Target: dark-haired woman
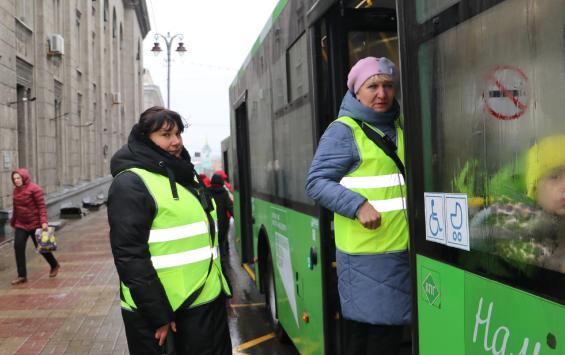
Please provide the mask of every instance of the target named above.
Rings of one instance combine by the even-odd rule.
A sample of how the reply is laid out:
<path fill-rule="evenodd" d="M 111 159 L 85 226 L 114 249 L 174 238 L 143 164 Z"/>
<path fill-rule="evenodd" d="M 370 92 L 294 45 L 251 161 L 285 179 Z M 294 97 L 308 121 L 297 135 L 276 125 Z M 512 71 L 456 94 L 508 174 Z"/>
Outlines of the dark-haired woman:
<path fill-rule="evenodd" d="M 108 212 L 112 252 L 121 283 L 120 288 L 122 312 L 130 354 L 161 354 L 165 352 L 181 354 L 232 354 L 224 297 L 231 294 L 221 268 L 210 200 L 197 180 L 189 154 L 183 146 L 181 134 L 185 127 L 179 114 L 161 107 L 152 107 L 141 114 L 139 121 L 133 128 L 126 144 L 112 157 L 111 170 L 114 179 L 108 195 Z"/>

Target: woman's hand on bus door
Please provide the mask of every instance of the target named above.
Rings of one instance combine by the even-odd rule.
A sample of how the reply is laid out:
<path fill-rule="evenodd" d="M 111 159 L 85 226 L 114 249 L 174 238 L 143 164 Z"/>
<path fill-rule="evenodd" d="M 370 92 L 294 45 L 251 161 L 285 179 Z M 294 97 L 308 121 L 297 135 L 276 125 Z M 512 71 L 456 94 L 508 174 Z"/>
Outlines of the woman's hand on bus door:
<path fill-rule="evenodd" d="M 365 201 L 358 210 L 357 214 L 357 218 L 362 225 L 366 228 L 370 229 L 374 229 L 378 228 L 381 224 L 381 216 L 379 212 L 368 202 L 370 201 Z"/>
<path fill-rule="evenodd" d="M 176 332 L 176 324 L 173 320 L 173 322 L 164 325 L 158 328 L 155 333 L 155 337 L 159 342 L 159 346 L 163 346 L 165 342 L 169 329 L 170 328 L 174 332 Z"/>

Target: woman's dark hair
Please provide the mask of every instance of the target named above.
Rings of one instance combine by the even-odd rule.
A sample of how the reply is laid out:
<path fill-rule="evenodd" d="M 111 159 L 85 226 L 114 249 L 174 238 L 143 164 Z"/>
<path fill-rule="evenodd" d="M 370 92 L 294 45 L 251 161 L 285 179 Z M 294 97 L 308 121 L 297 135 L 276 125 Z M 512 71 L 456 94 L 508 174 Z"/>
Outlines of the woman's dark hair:
<path fill-rule="evenodd" d="M 154 106 L 144 111 L 140 116 L 138 124 L 139 132 L 145 135 L 148 135 L 159 130 L 165 125 L 175 125 L 181 134 L 184 131 L 185 125 L 180 115 L 176 112 L 160 106 Z"/>

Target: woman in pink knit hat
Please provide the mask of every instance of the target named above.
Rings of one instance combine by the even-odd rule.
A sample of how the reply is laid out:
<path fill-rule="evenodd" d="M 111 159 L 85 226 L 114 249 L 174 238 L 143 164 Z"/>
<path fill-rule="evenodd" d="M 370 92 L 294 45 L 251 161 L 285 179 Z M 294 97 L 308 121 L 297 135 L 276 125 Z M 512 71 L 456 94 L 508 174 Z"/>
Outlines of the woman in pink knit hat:
<path fill-rule="evenodd" d="M 346 354 L 399 354 L 403 328 L 411 319 L 411 295 L 408 253 L 408 229 L 406 217 L 406 190 L 404 184 L 404 156 L 402 122 L 399 104 L 395 98 L 398 87 L 398 75 L 394 63 L 386 58 L 367 57 L 358 61 L 349 72 L 347 83 L 348 89 L 343 99 L 337 119 L 327 128 L 320 141 L 306 181 L 306 193 L 321 205 L 334 212 L 334 223 L 339 294 L 346 338 Z"/>

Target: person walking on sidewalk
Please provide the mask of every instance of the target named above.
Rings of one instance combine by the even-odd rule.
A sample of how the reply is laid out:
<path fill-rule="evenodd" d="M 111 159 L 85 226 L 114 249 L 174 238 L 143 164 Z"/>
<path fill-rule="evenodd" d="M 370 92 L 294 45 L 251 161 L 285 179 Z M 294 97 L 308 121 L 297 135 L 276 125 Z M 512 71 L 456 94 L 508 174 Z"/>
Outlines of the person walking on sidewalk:
<path fill-rule="evenodd" d="M 224 297 L 232 295 L 222 271 L 215 234 L 213 204 L 204 187 L 197 182 L 195 170 L 181 136 L 185 126 L 179 113 L 160 107 L 152 107 L 142 113 L 138 122 L 132 129 L 127 142 L 111 159 L 111 171 L 114 178 L 108 194 L 108 216 L 110 227 L 110 243 L 120 281 L 120 290 L 122 313 L 130 354 L 171 354 L 231 354 L 232 350 Z"/>
<path fill-rule="evenodd" d="M 26 248 L 27 240 L 30 236 L 36 248 L 37 244 L 35 237 L 35 230 L 41 228 L 47 232 L 48 226 L 47 215 L 43 191 L 40 186 L 32 182 L 29 172 L 23 167 L 12 172 L 12 181 L 14 185 L 13 196 L 13 211 L 10 226 L 15 229 L 14 246 L 18 277 L 12 281 L 12 285 L 17 285 L 27 282 L 26 257 Z M 49 277 L 55 277 L 58 273 L 60 266 L 52 253 L 40 253 L 50 265 Z"/>

